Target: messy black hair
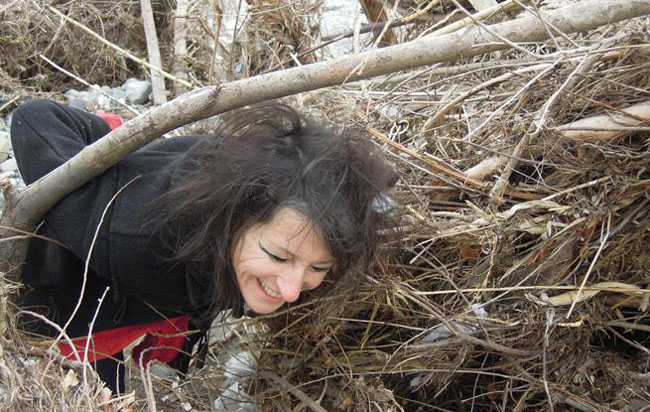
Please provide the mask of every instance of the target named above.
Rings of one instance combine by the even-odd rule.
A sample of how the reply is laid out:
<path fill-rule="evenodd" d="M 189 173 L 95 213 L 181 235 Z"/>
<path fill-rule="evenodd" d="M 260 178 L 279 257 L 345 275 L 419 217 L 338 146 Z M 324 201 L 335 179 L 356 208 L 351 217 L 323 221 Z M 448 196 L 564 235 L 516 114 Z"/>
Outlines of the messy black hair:
<path fill-rule="evenodd" d="M 386 214 L 378 212 L 375 204 L 396 181 L 398 177 L 374 145 L 359 132 L 335 133 L 303 117 L 285 104 L 267 103 L 229 115 L 217 134 L 204 139 L 188 157 L 179 175 L 180 181 L 159 200 L 164 205 L 163 218 L 166 238 L 172 239 L 173 258 L 178 262 L 193 262 L 191 276 L 208 279 L 207 308 L 203 315 L 207 321 L 224 309 L 233 309 L 236 315 L 242 313 L 243 301 L 231 263 L 234 246 L 243 230 L 255 224 L 268 222 L 280 207 L 291 207 L 301 213 L 318 228 L 335 260 L 335 265 L 327 279 L 337 280 L 353 264 L 370 265 L 378 248 L 378 231 L 386 226 Z"/>

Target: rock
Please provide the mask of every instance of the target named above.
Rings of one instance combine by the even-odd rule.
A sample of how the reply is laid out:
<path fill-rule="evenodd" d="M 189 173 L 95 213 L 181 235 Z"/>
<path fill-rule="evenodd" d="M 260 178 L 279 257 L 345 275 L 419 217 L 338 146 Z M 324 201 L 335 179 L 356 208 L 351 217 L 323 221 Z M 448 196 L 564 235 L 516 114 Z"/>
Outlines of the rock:
<path fill-rule="evenodd" d="M 65 92 L 64 91 L 64 95 L 69 101 L 77 97 L 79 97 L 78 96 L 80 92 L 74 89 L 70 89 Z"/>
<path fill-rule="evenodd" d="M 110 90 L 110 94 L 116 99 L 125 99 L 126 97 L 126 92 L 123 88 L 119 87 L 121 88 L 114 88 Z"/>
<path fill-rule="evenodd" d="M 335 35 L 354 29 L 355 19 L 360 16 L 362 24 L 366 24 L 367 20 L 361 11 L 359 2 L 355 2 L 347 0 L 332 0 L 324 2 L 320 27 L 322 36 Z M 348 38 L 336 42 L 324 48 L 323 51 L 326 56 L 330 56 L 334 58 L 344 56 L 350 54 L 353 50 L 353 38 Z M 373 35 L 371 34 L 363 34 L 359 43 L 364 44 Z"/>
<path fill-rule="evenodd" d="M 383 104 L 379 109 L 379 111 L 380 115 L 390 121 L 395 121 L 399 120 L 400 116 L 400 110 L 399 106 L 391 104 Z"/>
<path fill-rule="evenodd" d="M 97 102 L 98 106 L 105 110 L 109 109 L 111 105 L 111 99 L 105 95 L 99 95 L 97 98 Z"/>
<path fill-rule="evenodd" d="M 218 412 L 255 412 L 257 409 L 251 398 L 245 392 L 245 386 L 238 382 L 234 382 L 229 385 L 213 403 L 213 408 Z"/>
<path fill-rule="evenodd" d="M 18 169 L 16 161 L 14 158 L 6 160 L 0 164 L 0 172 L 17 172 Z"/>
<path fill-rule="evenodd" d="M 97 99 L 97 96 L 93 93 L 89 91 L 81 91 L 83 92 L 79 92 L 77 97 L 86 101 L 86 103 L 95 103 Z"/>
<path fill-rule="evenodd" d="M 68 106 L 72 108 L 75 108 L 81 110 L 86 110 L 86 101 L 83 99 L 79 97 L 72 98 L 74 99 L 69 100 Z"/>
<path fill-rule="evenodd" d="M 143 104 L 148 101 L 149 95 L 152 91 L 152 86 L 150 82 L 146 81 L 127 81 L 124 86 L 126 93 L 126 99 L 130 102 L 136 104 Z"/>
<path fill-rule="evenodd" d="M 131 77 L 126 80 L 122 87 L 125 88 L 126 88 L 126 86 L 133 82 L 137 82 L 140 81 L 139 79 Z"/>
<path fill-rule="evenodd" d="M 149 370 L 152 375 L 159 378 L 167 380 L 172 381 L 177 377 L 176 371 L 172 368 L 166 364 L 164 364 L 157 362 L 153 362 L 149 364 Z"/>
<path fill-rule="evenodd" d="M 6 116 L 5 121 L 5 127 L 8 131 L 11 126 L 13 115 L 14 111 L 12 111 Z"/>
<path fill-rule="evenodd" d="M 0 162 L 4 162 L 7 158 L 11 151 L 11 145 L 9 133 L 5 131 L 0 131 Z"/>
<path fill-rule="evenodd" d="M 374 198 L 372 202 L 372 208 L 377 212 L 381 214 L 391 214 L 398 209 L 398 205 L 396 201 L 389 196 L 385 194 L 380 194 Z"/>
<path fill-rule="evenodd" d="M 246 391 L 250 386 L 250 378 L 255 375 L 257 367 L 257 362 L 252 352 L 244 352 L 232 353 L 230 357 L 225 363 L 223 378 L 221 385 L 222 391 L 220 395 L 213 403 L 214 409 L 220 412 L 254 412 L 256 409 L 253 401 Z"/>

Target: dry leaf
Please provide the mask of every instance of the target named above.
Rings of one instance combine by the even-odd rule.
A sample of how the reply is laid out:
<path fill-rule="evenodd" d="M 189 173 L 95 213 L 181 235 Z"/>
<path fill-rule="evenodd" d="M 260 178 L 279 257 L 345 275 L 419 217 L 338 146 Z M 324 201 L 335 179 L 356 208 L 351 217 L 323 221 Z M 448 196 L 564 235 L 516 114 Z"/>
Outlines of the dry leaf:
<path fill-rule="evenodd" d="M 618 282 L 600 282 L 589 287 L 582 291 L 577 302 L 585 301 L 604 291 L 609 292 L 616 292 L 636 296 L 641 295 L 640 288 L 636 286 Z M 560 295 L 549 298 L 548 301 L 551 305 L 556 306 L 571 305 L 578 295 L 578 290 L 567 292 Z"/>
<path fill-rule="evenodd" d="M 75 387 L 79 384 L 79 380 L 77 375 L 75 371 L 71 369 L 66 373 L 66 374 L 62 382 L 61 383 L 63 390 L 66 391 L 71 387 Z"/>

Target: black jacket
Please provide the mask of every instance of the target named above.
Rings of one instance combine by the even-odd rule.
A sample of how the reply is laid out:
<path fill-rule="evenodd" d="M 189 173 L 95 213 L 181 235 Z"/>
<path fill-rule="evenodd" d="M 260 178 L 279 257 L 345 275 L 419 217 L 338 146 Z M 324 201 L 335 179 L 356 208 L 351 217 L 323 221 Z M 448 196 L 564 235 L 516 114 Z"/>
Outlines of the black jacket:
<path fill-rule="evenodd" d="M 24 289 L 19 298 L 20 306 L 42 313 L 61 326 L 67 321 L 80 297 L 85 263 L 98 227 L 99 231 L 92 250 L 86 286 L 80 310 L 67 330 L 71 337 L 88 334 L 88 326 L 98 307 L 98 298 L 109 288 L 93 327 L 94 331 L 155 321 L 183 314 L 196 314 L 207 307 L 211 282 L 204 278 L 192 276 L 189 266 L 172 262 L 166 244 L 156 233 L 157 223 L 151 221 L 150 211 L 156 198 L 170 189 L 185 160 L 200 148 L 202 136 L 186 136 L 170 139 L 158 140 L 135 152 L 64 199 L 48 212 L 38 233 L 59 241 L 66 246 L 40 240 L 31 240 L 23 272 Z M 38 179 L 73 156 L 84 147 L 110 132 L 109 126 L 99 117 L 46 100 L 35 100 L 24 104 L 14 112 L 11 131 L 13 147 L 21 174 L 28 184 Z M 21 319 L 25 327 L 38 333 L 51 335 L 57 332 L 25 314 Z"/>

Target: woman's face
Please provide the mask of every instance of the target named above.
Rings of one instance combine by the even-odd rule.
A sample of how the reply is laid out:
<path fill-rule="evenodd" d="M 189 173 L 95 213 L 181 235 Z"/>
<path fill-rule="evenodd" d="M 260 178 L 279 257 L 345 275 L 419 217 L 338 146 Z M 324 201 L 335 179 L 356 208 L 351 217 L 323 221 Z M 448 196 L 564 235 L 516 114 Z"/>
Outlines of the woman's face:
<path fill-rule="evenodd" d="M 270 222 L 254 225 L 244 231 L 237 242 L 233 252 L 233 266 L 239 287 L 244 299 L 255 313 L 268 314 L 278 309 L 286 302 L 295 302 L 302 291 L 314 289 L 320 285 L 326 275 L 334 265 L 334 260 L 319 231 L 305 216 L 290 207 L 284 207 L 277 210 Z"/>

